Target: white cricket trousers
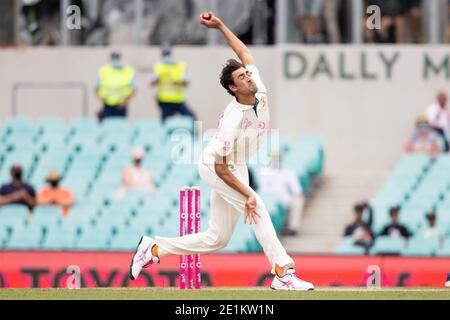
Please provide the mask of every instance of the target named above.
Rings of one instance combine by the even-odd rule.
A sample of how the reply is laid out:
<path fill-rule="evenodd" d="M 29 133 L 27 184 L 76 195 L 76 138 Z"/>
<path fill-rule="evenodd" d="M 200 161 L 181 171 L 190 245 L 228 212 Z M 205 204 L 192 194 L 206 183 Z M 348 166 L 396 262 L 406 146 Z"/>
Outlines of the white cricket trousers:
<path fill-rule="evenodd" d="M 245 197 L 235 190 L 227 185 L 223 180 L 218 177 L 212 165 L 207 165 L 200 162 L 199 169 L 200 177 L 204 180 L 206 184 L 212 188 L 210 197 L 211 207 L 211 212 L 208 230 L 199 233 L 186 235 L 181 237 L 170 238 L 157 236 L 155 237 L 159 255 L 160 256 L 171 254 L 181 255 L 186 254 L 205 254 L 214 252 L 226 247 L 231 238 L 238 220 L 239 214 L 243 214 L 246 201 Z M 275 264 L 281 267 L 294 266 L 294 261 L 287 253 L 277 236 L 269 214 L 261 198 L 254 191 L 257 202 L 257 213 L 261 216 L 257 218 L 257 224 L 252 224 L 256 237 L 269 261 L 272 268 L 272 273 L 275 273 Z M 233 172 L 234 176 L 240 180 L 245 185 L 249 186 L 248 171 L 246 164 L 241 166 L 236 166 Z"/>

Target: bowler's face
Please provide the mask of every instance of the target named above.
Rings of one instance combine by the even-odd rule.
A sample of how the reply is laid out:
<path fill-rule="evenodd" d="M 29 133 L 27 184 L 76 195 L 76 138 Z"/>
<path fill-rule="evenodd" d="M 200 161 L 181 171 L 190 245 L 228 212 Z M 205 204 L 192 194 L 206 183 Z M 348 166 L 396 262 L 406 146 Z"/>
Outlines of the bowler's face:
<path fill-rule="evenodd" d="M 253 81 L 251 72 L 243 67 L 241 67 L 233 72 L 232 75 L 234 83 L 234 88 L 231 89 L 238 95 L 242 95 L 255 94 L 257 93 L 257 87 L 255 82 Z"/>

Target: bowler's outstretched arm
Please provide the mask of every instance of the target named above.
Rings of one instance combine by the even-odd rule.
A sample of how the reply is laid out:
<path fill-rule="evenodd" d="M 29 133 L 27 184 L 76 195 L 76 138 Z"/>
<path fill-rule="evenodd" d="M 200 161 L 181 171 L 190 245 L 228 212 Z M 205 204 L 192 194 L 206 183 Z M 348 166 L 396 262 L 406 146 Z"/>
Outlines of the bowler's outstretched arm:
<path fill-rule="evenodd" d="M 254 65 L 255 63 L 254 59 L 246 45 L 217 17 L 211 12 L 207 13 L 211 15 L 211 18 L 207 20 L 200 14 L 200 23 L 205 26 L 209 28 L 213 28 L 217 29 L 222 32 L 232 50 L 234 51 L 240 60 L 244 65 Z"/>

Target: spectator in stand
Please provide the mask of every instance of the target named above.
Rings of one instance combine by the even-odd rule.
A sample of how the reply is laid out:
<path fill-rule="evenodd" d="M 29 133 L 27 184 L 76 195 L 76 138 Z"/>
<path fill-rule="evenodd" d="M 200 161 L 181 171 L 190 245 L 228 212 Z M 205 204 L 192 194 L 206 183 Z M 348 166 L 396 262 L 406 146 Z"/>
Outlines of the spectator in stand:
<path fill-rule="evenodd" d="M 129 66 L 125 65 L 122 61 L 121 54 L 117 52 L 113 52 L 111 55 L 111 63 L 103 66 L 99 69 L 96 90 L 96 94 L 103 104 L 103 108 L 98 114 L 99 122 L 108 117 L 126 117 L 127 113 L 128 105 L 131 99 L 136 93 L 135 70 Z"/>
<path fill-rule="evenodd" d="M 363 246 L 368 254 L 369 249 L 373 243 L 373 234 L 371 226 L 372 224 L 373 210 L 371 206 L 366 202 L 358 203 L 354 206 L 354 210 L 355 220 L 350 224 L 346 226 L 344 233 L 344 237 L 348 237 L 351 236 L 354 240 L 354 244 L 359 246 Z M 367 208 L 368 216 L 367 223 L 363 218 L 364 213 Z"/>
<path fill-rule="evenodd" d="M 339 26 L 339 8 L 341 4 L 341 0 L 325 0 L 323 11 L 324 18 L 325 22 L 325 28 L 327 32 L 328 40 L 329 43 L 341 43 L 341 32 Z"/>
<path fill-rule="evenodd" d="M 27 206 L 31 211 L 36 205 L 36 196 L 34 188 L 30 185 L 23 182 L 23 170 L 20 164 L 16 164 L 11 167 L 11 175 L 12 179 L 11 183 L 3 185 L 0 189 L 0 205 L 17 204 L 21 204 Z"/>
<path fill-rule="evenodd" d="M 175 60 L 172 55 L 172 47 L 167 43 L 162 46 L 161 52 L 162 54 L 162 61 L 158 62 L 153 68 L 153 72 L 151 75 L 151 85 L 157 87 L 157 101 L 161 111 L 161 118 L 163 123 L 169 117 L 178 113 L 182 115 L 190 116 L 195 122 L 196 116 L 186 104 L 186 89 L 189 83 L 189 78 L 186 65 L 184 62 Z"/>
<path fill-rule="evenodd" d="M 393 43 L 400 42 L 400 33 L 398 32 L 401 28 L 401 23 L 402 23 L 400 14 L 401 10 L 401 5 L 400 0 L 368 0 L 365 7 L 374 5 L 379 7 L 381 14 L 380 29 L 375 29 L 371 30 L 364 25 L 364 29 L 366 38 L 368 42 L 373 43 Z M 365 9 L 364 14 L 368 17 Z"/>
<path fill-rule="evenodd" d="M 297 24 L 302 31 L 303 32 L 304 42 L 308 44 L 316 44 L 324 42 L 324 38 L 322 33 L 321 18 L 323 12 L 323 8 L 324 4 L 323 0 L 295 0 L 295 11 Z"/>
<path fill-rule="evenodd" d="M 408 23 L 413 43 L 423 43 L 422 28 L 421 0 L 400 0 L 400 22 L 397 26 L 397 35 L 398 42 L 402 42 L 404 38 L 404 20 Z"/>
<path fill-rule="evenodd" d="M 422 116 L 417 119 L 416 124 L 416 129 L 409 140 L 406 145 L 406 152 L 417 153 L 428 153 L 434 159 L 440 152 L 438 137 L 430 125 L 425 117 Z"/>
<path fill-rule="evenodd" d="M 147 192 L 152 195 L 156 193 L 156 188 L 152 180 L 150 173 L 146 170 L 142 168 L 142 162 L 144 158 L 145 153 L 143 149 L 138 147 L 133 150 L 132 155 L 132 159 L 133 163 L 124 169 L 122 175 L 122 186 L 117 193 L 119 198 L 123 197 L 127 190 L 142 190 Z"/>
<path fill-rule="evenodd" d="M 339 9 L 341 4 L 341 0 L 325 0 L 324 5 L 324 15 L 325 25 L 329 43 L 341 43 L 341 34 L 338 22 L 338 17 Z"/>
<path fill-rule="evenodd" d="M 419 231 L 419 235 L 422 239 L 426 239 L 435 238 L 439 240 L 441 244 L 445 237 L 445 232 L 439 228 L 436 224 L 436 213 L 432 210 L 425 216 L 427 221 L 427 225 L 426 225 L 422 228 Z"/>
<path fill-rule="evenodd" d="M 395 238 L 402 238 L 407 239 L 413 235 L 410 232 L 407 228 L 407 227 L 399 223 L 399 219 L 400 207 L 396 206 L 391 208 L 389 213 L 391 218 L 391 222 L 383 228 L 382 233 L 381 231 L 380 236 L 389 236 Z"/>
<path fill-rule="evenodd" d="M 440 136 L 444 144 L 444 152 L 449 152 L 449 143 L 447 135 L 450 134 L 450 108 L 447 102 L 447 95 L 443 90 L 437 93 L 436 101 L 428 106 L 425 111 L 426 117 L 428 121 L 431 126 Z"/>
<path fill-rule="evenodd" d="M 276 194 L 280 196 L 282 200 L 288 207 L 288 214 L 286 226 L 282 233 L 283 235 L 290 236 L 296 236 L 300 228 L 303 211 L 304 201 L 304 197 L 301 186 L 294 172 L 291 170 L 282 166 L 282 160 L 280 152 L 273 152 L 271 155 L 271 166 L 262 169 L 260 175 L 259 192 L 264 193 Z"/>
<path fill-rule="evenodd" d="M 37 201 L 39 205 L 56 205 L 61 207 L 62 211 L 65 216 L 68 214 L 70 208 L 75 202 L 75 198 L 73 194 L 68 188 L 60 187 L 61 177 L 58 171 L 54 170 L 50 171 L 45 181 L 49 184 L 49 187 L 45 187 L 41 189 L 38 193 Z"/>

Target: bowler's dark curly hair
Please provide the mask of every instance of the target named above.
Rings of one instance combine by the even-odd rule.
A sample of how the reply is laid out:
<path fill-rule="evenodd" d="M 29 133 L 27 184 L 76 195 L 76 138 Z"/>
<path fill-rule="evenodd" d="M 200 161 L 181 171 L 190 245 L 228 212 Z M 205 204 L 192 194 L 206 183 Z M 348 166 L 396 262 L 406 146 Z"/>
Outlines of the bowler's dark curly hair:
<path fill-rule="evenodd" d="M 230 90 L 229 86 L 233 84 L 234 84 L 233 78 L 232 77 L 232 73 L 236 70 L 242 67 L 246 67 L 243 64 L 234 59 L 229 59 L 226 64 L 223 68 L 220 77 L 220 81 L 221 85 L 225 88 L 230 95 L 235 96 L 233 92 Z"/>

